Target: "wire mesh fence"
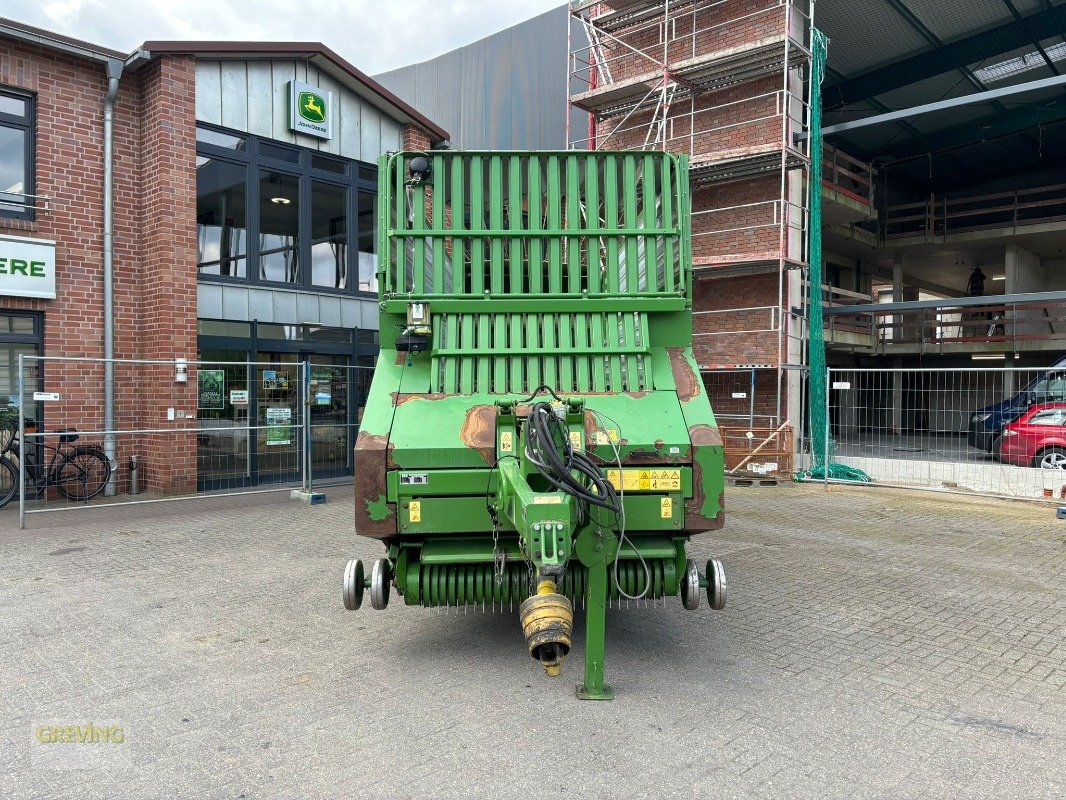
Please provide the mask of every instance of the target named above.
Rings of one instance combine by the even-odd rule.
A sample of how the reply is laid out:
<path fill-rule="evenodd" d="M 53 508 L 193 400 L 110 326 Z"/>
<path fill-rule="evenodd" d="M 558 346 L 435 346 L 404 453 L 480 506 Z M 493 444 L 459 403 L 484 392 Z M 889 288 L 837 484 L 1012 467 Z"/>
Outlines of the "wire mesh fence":
<path fill-rule="evenodd" d="M 174 500 L 216 494 L 310 489 L 315 481 L 350 481 L 359 416 L 372 371 L 370 367 L 314 363 L 314 359 L 263 362 L 100 359 L 22 356 L 19 363 L 17 393 L 0 398 L 0 504 L 17 500 L 20 526 L 28 514 L 109 504 Z"/>
<path fill-rule="evenodd" d="M 831 461 L 860 469 L 879 484 L 1016 497 L 1066 499 L 1066 367 L 1029 369 L 1001 368 L 920 369 L 828 369 L 827 429 L 824 434 Z"/>

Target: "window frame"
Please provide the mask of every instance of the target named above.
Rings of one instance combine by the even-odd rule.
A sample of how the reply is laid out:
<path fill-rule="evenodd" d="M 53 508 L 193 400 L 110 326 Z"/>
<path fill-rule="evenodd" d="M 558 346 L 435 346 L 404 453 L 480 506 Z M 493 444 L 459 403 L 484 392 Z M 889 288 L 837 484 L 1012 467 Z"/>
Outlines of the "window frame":
<path fill-rule="evenodd" d="M 25 178 L 23 184 L 23 210 L 16 211 L 0 207 L 0 218 L 25 220 L 31 222 L 36 221 L 37 212 L 36 193 L 36 134 L 37 110 L 36 95 L 6 88 L 0 89 L 0 95 L 24 101 L 27 109 L 25 117 L 0 112 L 0 127 L 13 128 L 23 130 L 26 134 L 27 143 L 24 164 Z"/>
<path fill-rule="evenodd" d="M 371 194 L 375 205 L 379 182 L 361 177 L 361 171 L 369 167 L 376 171 L 376 165 L 198 121 L 197 129 L 239 137 L 246 143 L 243 150 L 196 141 L 196 156 L 245 166 L 245 194 L 248 249 L 245 278 L 201 273 L 197 262 L 197 280 L 207 283 L 219 283 L 305 291 L 318 293 L 375 298 L 377 291 L 359 290 L 358 265 L 359 241 L 358 218 L 359 196 L 364 193 Z M 260 172 L 267 170 L 297 178 L 299 211 L 298 246 L 299 280 L 293 283 L 260 279 Z M 347 233 L 346 238 L 348 260 L 344 287 L 319 286 L 312 283 L 313 273 L 311 266 L 312 186 L 314 182 L 326 183 L 346 190 Z M 294 152 L 297 157 L 295 161 L 273 158 L 260 154 L 260 142 L 271 148 L 280 148 Z M 318 155 L 345 165 L 345 174 L 313 167 L 311 160 Z"/>

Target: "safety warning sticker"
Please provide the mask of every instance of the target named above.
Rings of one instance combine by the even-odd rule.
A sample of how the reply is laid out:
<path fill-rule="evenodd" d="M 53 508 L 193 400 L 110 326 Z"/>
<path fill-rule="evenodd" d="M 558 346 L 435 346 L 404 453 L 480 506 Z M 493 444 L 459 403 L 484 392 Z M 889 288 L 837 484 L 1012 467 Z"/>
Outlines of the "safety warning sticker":
<path fill-rule="evenodd" d="M 606 471 L 608 478 L 617 490 L 628 491 L 681 491 L 681 469 L 657 469 L 643 468 L 641 469 L 626 469 L 622 471 L 621 480 L 617 469 Z"/>

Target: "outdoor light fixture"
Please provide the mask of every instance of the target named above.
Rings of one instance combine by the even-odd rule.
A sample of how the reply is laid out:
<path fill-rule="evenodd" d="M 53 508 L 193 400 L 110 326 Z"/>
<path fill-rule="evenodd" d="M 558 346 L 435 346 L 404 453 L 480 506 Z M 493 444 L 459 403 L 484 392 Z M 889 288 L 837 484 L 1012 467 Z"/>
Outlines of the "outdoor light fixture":
<path fill-rule="evenodd" d="M 1005 360 L 1005 354 L 972 354 L 971 357 L 972 360 Z"/>
<path fill-rule="evenodd" d="M 1005 281 L 1005 274 L 996 274 L 991 277 L 992 282 L 993 281 Z"/>
<path fill-rule="evenodd" d="M 175 382 L 180 383 L 187 383 L 188 379 L 188 360 L 184 358 L 179 358 L 175 360 Z"/>
<path fill-rule="evenodd" d="M 282 196 L 276 196 L 271 198 L 271 202 L 275 204 L 284 205 L 288 205 L 292 202 L 290 199 Z"/>
<path fill-rule="evenodd" d="M 430 165 L 428 159 L 424 156 L 419 155 L 411 159 L 408 165 L 408 169 L 413 183 L 421 183 L 427 180 L 431 172 Z"/>

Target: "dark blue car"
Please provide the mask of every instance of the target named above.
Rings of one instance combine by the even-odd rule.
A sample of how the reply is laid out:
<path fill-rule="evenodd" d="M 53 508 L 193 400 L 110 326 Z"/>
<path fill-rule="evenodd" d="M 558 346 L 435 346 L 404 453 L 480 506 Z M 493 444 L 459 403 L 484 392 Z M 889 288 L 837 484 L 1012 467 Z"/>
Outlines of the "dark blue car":
<path fill-rule="evenodd" d="M 999 440 L 1004 426 L 1016 419 L 1034 405 L 1051 402 L 1066 401 L 1066 358 L 1063 358 L 1046 371 L 1041 373 L 1025 388 L 1008 398 L 979 410 L 971 416 L 968 433 L 968 444 L 978 449 L 995 454 L 999 452 Z"/>

